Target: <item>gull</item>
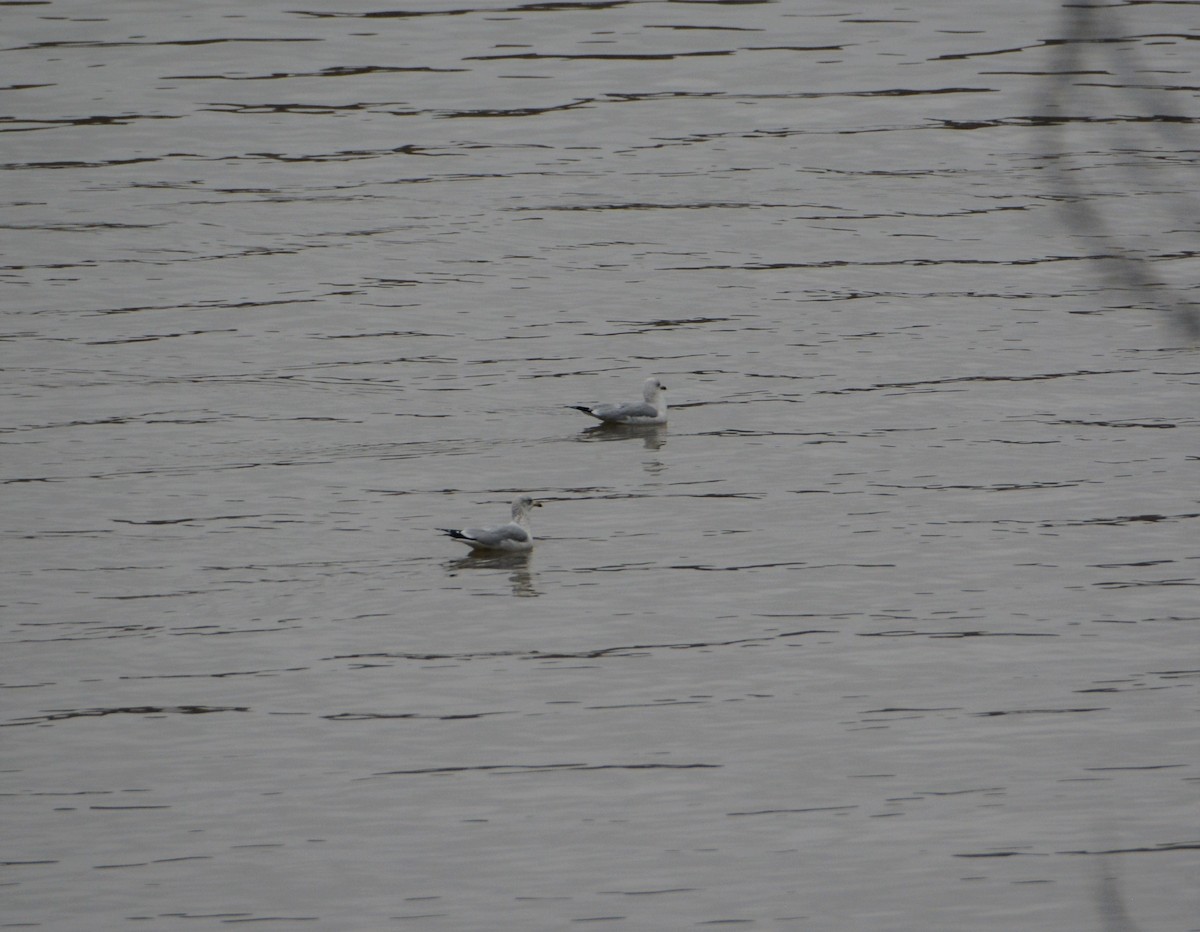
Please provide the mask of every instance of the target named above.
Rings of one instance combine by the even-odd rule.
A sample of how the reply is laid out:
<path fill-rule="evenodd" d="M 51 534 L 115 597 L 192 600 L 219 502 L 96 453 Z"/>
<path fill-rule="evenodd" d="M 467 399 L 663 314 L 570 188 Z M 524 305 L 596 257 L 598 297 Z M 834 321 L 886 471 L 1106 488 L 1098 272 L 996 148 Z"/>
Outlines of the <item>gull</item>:
<path fill-rule="evenodd" d="M 600 404 L 592 406 L 570 405 L 568 407 L 584 412 L 606 424 L 627 425 L 658 425 L 665 424 L 667 420 L 667 401 L 663 394 L 667 387 L 656 378 L 652 377 L 646 380 L 643 386 L 644 402 L 629 402 L 617 404 Z"/>
<path fill-rule="evenodd" d="M 496 527 L 455 529 L 436 528 L 456 540 L 461 541 L 476 550 L 484 551 L 509 552 L 530 551 L 534 545 L 529 522 L 529 509 L 542 506 L 528 495 L 521 495 L 514 499 L 511 507 L 512 521 Z"/>

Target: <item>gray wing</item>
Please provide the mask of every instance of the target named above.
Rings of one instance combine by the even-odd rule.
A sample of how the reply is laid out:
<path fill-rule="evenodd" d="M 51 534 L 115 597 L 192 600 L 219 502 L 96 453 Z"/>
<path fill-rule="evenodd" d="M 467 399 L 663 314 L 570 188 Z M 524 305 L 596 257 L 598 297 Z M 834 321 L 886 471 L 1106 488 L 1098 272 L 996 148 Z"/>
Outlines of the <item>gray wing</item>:
<path fill-rule="evenodd" d="M 491 528 L 471 528 L 463 529 L 459 534 L 460 538 L 476 542 L 486 547 L 501 547 L 505 542 L 520 543 L 528 542 L 530 538 L 528 532 L 514 522 L 497 527 Z"/>
<path fill-rule="evenodd" d="M 656 418 L 659 413 L 656 407 L 644 402 L 631 402 L 619 404 L 601 404 L 590 409 L 592 414 L 596 417 L 606 421 L 621 421 L 633 418 Z"/>

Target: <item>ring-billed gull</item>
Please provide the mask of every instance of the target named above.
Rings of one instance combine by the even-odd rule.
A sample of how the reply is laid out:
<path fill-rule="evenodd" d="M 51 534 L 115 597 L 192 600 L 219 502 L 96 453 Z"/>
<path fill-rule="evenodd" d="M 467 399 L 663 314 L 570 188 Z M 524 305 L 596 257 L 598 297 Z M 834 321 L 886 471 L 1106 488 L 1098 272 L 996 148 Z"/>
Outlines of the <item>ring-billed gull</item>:
<path fill-rule="evenodd" d="M 573 405 L 567 406 L 583 412 L 607 424 L 644 425 L 666 424 L 667 419 L 667 403 L 664 393 L 667 387 L 655 377 L 646 380 L 643 386 L 644 402 L 630 402 L 618 404 L 600 404 L 592 406 Z"/>
<path fill-rule="evenodd" d="M 528 495 L 521 495 L 514 499 L 511 510 L 513 521 L 496 527 L 455 529 L 436 528 L 454 539 L 462 542 L 477 550 L 490 551 L 527 551 L 533 548 L 533 539 L 529 523 L 529 513 L 530 509 L 541 505 Z"/>

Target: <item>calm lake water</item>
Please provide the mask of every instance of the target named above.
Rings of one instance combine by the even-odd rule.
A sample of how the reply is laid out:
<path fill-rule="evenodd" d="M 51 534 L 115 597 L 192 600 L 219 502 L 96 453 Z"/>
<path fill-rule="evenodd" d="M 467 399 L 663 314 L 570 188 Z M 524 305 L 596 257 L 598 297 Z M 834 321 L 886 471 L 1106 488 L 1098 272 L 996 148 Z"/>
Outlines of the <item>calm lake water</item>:
<path fill-rule="evenodd" d="M 4 927 L 56 930 L 438 930 L 687 929 L 712 925 L 823 932 L 1200 930 L 1200 481 L 1200 350 L 1187 327 L 1197 280 L 1198 39 L 1194 4 L 1138 3 L 1075 14 L 1051 3 L 636 2 L 340 4 L 3 2 L 3 608 Z M 540 498 L 532 556 L 473 559 L 435 528 L 501 522 L 518 492 Z M 662 429 L 599 431 L 567 404 L 634 399 L 649 374 L 668 384 L 672 420 Z"/>

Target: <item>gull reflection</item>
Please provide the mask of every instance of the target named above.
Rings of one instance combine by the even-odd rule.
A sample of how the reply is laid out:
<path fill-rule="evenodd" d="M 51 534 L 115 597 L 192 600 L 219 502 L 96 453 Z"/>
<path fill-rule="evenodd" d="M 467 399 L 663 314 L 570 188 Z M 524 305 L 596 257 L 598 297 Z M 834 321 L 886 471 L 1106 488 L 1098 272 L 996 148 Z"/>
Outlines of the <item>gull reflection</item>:
<path fill-rule="evenodd" d="M 642 439 L 645 449 L 658 450 L 666 444 L 667 427 L 663 425 L 639 425 L 609 424 L 605 423 L 592 426 L 581 431 L 577 438 L 582 441 L 612 441 Z"/>
<path fill-rule="evenodd" d="M 519 597 L 535 597 L 541 594 L 534 586 L 531 566 L 532 554 L 528 552 L 498 553 L 489 552 L 473 552 L 465 556 L 446 563 L 447 572 L 452 576 L 461 571 L 490 570 L 509 571 L 509 583 L 512 589 L 512 595 Z"/>

